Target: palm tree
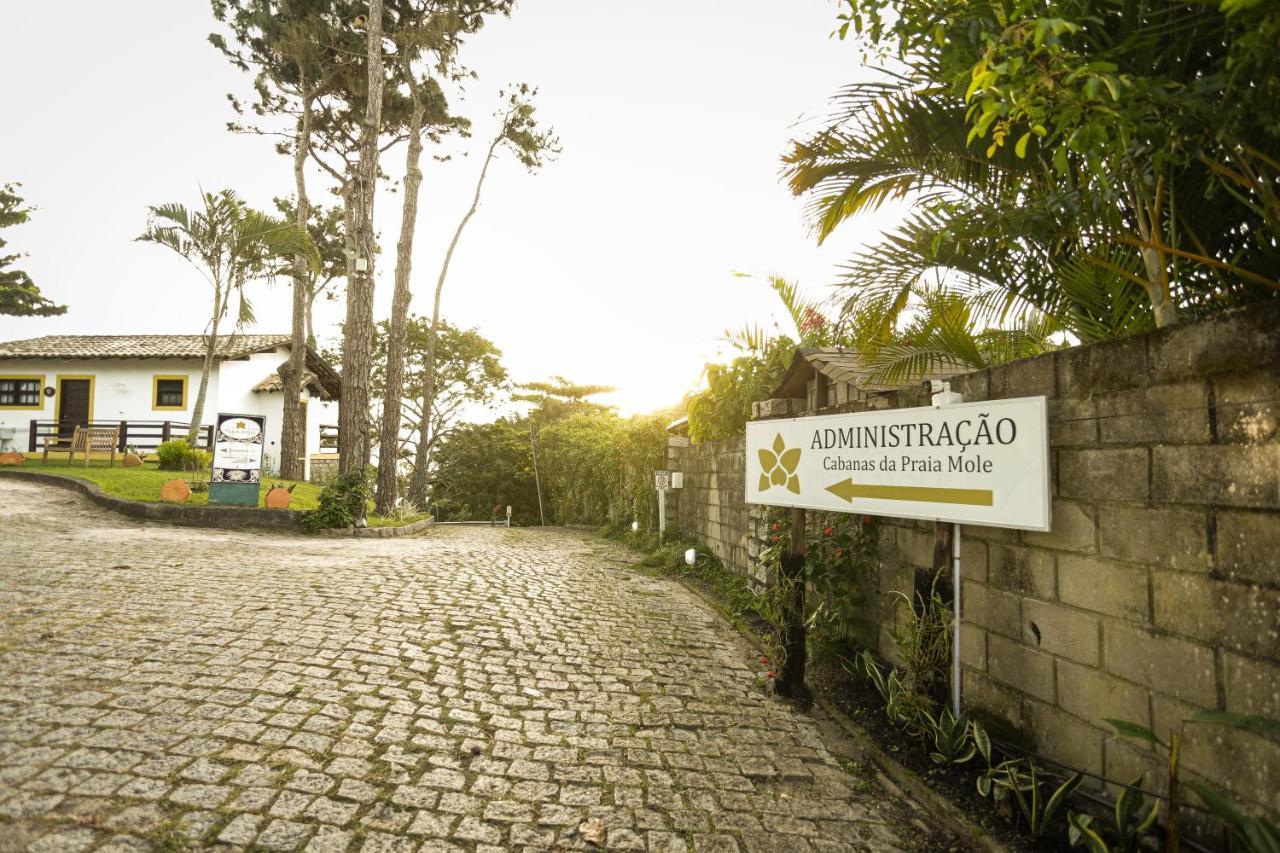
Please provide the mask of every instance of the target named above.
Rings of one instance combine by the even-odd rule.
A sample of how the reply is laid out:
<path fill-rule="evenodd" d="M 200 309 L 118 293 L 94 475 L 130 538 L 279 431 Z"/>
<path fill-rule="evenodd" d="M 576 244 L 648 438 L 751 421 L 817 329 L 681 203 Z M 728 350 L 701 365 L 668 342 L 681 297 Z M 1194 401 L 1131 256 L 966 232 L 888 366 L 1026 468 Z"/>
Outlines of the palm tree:
<path fill-rule="evenodd" d="M 1026 358 L 1059 348 L 1064 330 L 1059 322 L 1037 311 L 1027 311 L 1021 323 L 1009 329 L 985 324 L 980 317 L 979 300 L 936 283 L 915 282 L 907 292 L 907 299 L 901 301 L 863 300 L 846 317 L 846 335 L 869 368 L 866 380 L 875 385 L 898 385 L 947 369 L 977 370 L 1021 358 Z"/>
<path fill-rule="evenodd" d="M 767 280 L 768 285 L 778 297 L 794 328 L 795 338 L 801 345 L 811 347 L 836 345 L 835 330 L 822 313 L 820 302 L 803 296 L 796 281 L 790 281 L 778 275 L 768 275 Z M 742 352 L 761 357 L 770 350 L 779 339 L 769 330 L 755 323 L 748 322 L 738 329 L 725 329 L 723 340 Z M 734 273 L 738 276 L 754 280 L 754 276 L 743 273 Z M 784 339 L 790 341 L 791 337 L 787 335 Z"/>
<path fill-rule="evenodd" d="M 214 193 L 201 192 L 203 210 L 191 211 L 179 204 L 168 204 L 149 208 L 148 226 L 138 240 L 168 247 L 201 272 L 213 291 L 212 309 L 200 383 L 186 440 L 194 446 L 200 430 L 209 379 L 219 343 L 219 331 L 233 301 L 237 303 L 235 326 L 237 330 L 253 320 L 252 307 L 245 294 L 246 284 L 253 280 L 271 277 L 288 271 L 294 258 L 302 255 L 317 272 L 321 264 L 320 256 L 306 229 L 251 209 L 231 189 Z"/>
<path fill-rule="evenodd" d="M 929 56 L 913 60 L 908 74 L 854 85 L 836 95 L 836 109 L 826 127 L 794 144 L 784 158 L 784 174 L 794 194 L 809 197 L 808 212 L 820 243 L 847 219 L 891 200 L 912 200 L 909 216 L 879 244 L 853 256 L 842 281 L 852 292 L 850 306 L 868 298 L 889 304 L 909 298 L 913 285 L 931 275 L 973 303 L 975 320 L 990 324 L 1017 324 L 1043 313 L 1082 341 L 1111 338 L 1257 299 L 1272 284 L 1245 269 L 1266 254 L 1266 246 L 1249 248 L 1241 236 L 1239 206 L 1229 193 L 1210 191 L 1215 164 L 1195 162 L 1174 174 L 1160 192 L 1179 197 L 1176 222 L 1169 203 L 1163 215 L 1177 235 L 1160 237 L 1167 262 L 1152 263 L 1149 229 L 1132 203 L 1099 189 L 1097 176 L 1083 157 L 1056 164 L 1034 142 L 986 148 L 985 140 L 975 140 L 964 99 L 941 81 L 949 79 Z M 1237 158 L 1243 165 L 1225 178 L 1242 187 L 1266 182 L 1251 179 L 1247 159 Z M 1175 249 L 1180 239 L 1196 251 Z"/>
<path fill-rule="evenodd" d="M 914 203 L 906 219 L 877 245 L 857 253 L 845 266 L 841 283 L 851 292 L 844 310 L 890 318 L 902 311 L 919 283 L 935 279 L 932 287 L 950 290 L 972 303 L 972 320 L 982 326 L 1036 324 L 1045 316 L 1082 341 L 1126 335 L 1152 325 L 1141 279 L 1142 262 L 1135 248 L 1090 239 L 1090 222 L 1099 216 L 1070 184 L 1034 157 L 1020 157 L 1007 145 L 987 156 L 980 146 L 970 146 L 964 103 L 928 81 L 936 75 L 919 68 L 913 75 L 853 85 L 836 96 L 837 109 L 826 129 L 795 143 L 784 159 L 784 173 L 794 194 L 809 196 L 808 212 L 820 243 L 847 219 L 891 200 L 910 199 Z M 1032 206 L 1032 199 L 1051 201 Z"/>

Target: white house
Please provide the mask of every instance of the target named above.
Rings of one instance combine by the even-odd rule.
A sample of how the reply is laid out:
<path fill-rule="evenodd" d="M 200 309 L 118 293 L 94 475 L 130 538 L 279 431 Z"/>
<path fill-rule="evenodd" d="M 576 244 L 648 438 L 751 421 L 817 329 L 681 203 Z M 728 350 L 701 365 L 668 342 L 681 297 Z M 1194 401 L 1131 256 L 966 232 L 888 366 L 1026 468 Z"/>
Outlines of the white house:
<path fill-rule="evenodd" d="M 76 425 L 125 425 L 122 443 L 149 450 L 167 437 L 180 438 L 186 434 L 198 392 L 207 338 L 201 335 L 151 335 L 91 336 L 51 336 L 0 343 L 0 449 L 39 450 L 45 435 L 70 434 Z M 278 470 L 284 387 L 278 373 L 290 353 L 290 335 L 232 335 L 220 340 L 201 419 L 208 426 L 218 412 L 265 415 L 268 470 Z M 313 349 L 307 348 L 305 390 L 297 404 L 304 408 L 308 470 L 311 462 L 333 458 L 321 444 L 322 427 L 336 430 L 339 376 Z"/>

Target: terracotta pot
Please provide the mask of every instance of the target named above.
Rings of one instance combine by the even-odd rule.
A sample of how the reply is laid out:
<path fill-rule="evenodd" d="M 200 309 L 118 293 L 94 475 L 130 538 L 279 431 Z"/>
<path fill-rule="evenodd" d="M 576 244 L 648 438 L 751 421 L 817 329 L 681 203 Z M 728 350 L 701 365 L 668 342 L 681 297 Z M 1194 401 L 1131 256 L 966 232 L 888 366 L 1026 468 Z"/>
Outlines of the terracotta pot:
<path fill-rule="evenodd" d="M 25 457 L 20 453 L 10 451 L 0 454 L 0 465 L 17 466 L 23 465 L 25 461 Z"/>
<path fill-rule="evenodd" d="M 132 453 L 125 453 L 122 459 L 122 467 L 129 468 L 141 467 L 143 464 L 143 460 L 139 455 Z"/>
<path fill-rule="evenodd" d="M 170 502 L 179 503 L 186 502 L 189 498 L 191 494 L 191 489 L 189 485 L 185 480 L 174 480 L 166 481 L 161 488 L 161 498 L 166 501 Z"/>
<path fill-rule="evenodd" d="M 272 488 L 265 496 L 264 503 L 266 507 L 274 509 L 286 509 L 290 506 L 291 500 L 291 492 L 284 488 Z"/>

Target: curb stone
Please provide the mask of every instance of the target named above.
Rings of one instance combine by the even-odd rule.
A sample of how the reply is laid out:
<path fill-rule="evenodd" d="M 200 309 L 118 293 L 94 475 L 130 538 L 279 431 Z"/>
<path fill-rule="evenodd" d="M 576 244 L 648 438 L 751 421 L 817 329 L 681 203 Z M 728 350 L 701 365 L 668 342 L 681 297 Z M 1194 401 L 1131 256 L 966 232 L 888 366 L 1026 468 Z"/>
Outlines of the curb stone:
<path fill-rule="evenodd" d="M 1011 853 L 1009 848 L 974 824 L 963 811 L 946 798 L 937 793 L 914 772 L 885 753 L 852 720 L 826 699 L 815 693 L 814 701 L 854 741 L 877 770 L 878 784 L 901 789 L 963 844 L 980 853 Z"/>
<path fill-rule="evenodd" d="M 342 528 L 333 528 L 317 531 L 314 535 L 333 538 L 349 537 L 354 538 L 394 538 L 411 535 L 434 525 L 433 518 L 428 517 L 403 526 L 393 527 L 373 527 L 357 528 L 350 526 Z"/>
<path fill-rule="evenodd" d="M 96 504 L 131 517 L 196 527 L 256 527 L 307 534 L 300 521 L 302 511 L 241 507 L 174 504 L 135 501 L 108 495 L 94 482 L 51 473 L 6 469 L 0 476 L 11 476 L 83 493 Z M 429 517 L 400 527 L 356 528 L 352 527 L 323 530 L 313 534 L 326 537 L 393 538 L 414 534 L 432 525 L 433 520 Z"/>
<path fill-rule="evenodd" d="M 36 482 L 83 493 L 93 502 L 103 507 L 131 517 L 196 527 L 255 527 L 297 532 L 303 532 L 298 519 L 300 512 L 293 510 L 276 510 L 246 507 L 212 506 L 141 502 L 109 495 L 93 482 L 55 474 L 6 469 L 0 476 Z"/>

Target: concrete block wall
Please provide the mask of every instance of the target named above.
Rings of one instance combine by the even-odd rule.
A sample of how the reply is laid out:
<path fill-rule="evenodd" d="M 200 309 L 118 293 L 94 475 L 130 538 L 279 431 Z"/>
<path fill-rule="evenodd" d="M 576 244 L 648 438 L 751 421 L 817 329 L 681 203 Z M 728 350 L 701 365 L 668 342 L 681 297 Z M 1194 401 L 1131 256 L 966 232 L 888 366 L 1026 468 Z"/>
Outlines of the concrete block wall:
<path fill-rule="evenodd" d="M 685 439 L 676 438 L 669 441 L 669 462 L 671 469 L 684 472 L 684 488 L 668 492 L 668 512 L 674 528 L 706 545 L 726 566 L 748 576 L 754 587 L 764 587 L 770 580 L 764 567 L 755 560 L 762 534 L 762 512 L 745 504 L 745 438 L 740 437 L 729 440 L 692 445 Z"/>
<path fill-rule="evenodd" d="M 1163 758 L 1150 749 L 1114 735 L 1102 718 L 1115 717 L 1142 723 L 1164 736 L 1195 708 L 1280 716 L 1280 302 L 1272 302 L 1118 341 L 1073 348 L 962 376 L 951 384 L 970 401 L 1034 395 L 1048 396 L 1054 526 L 1048 534 L 966 526 L 963 535 L 963 686 L 967 702 L 1019 728 L 1044 756 L 1123 782 L 1143 772 L 1147 785 L 1161 786 Z M 696 535 L 711 535 L 736 570 L 753 572 L 746 546 L 729 547 L 750 532 L 742 489 L 742 443 L 687 448 L 675 466 L 687 472 L 679 519 Z M 1280 815 L 1280 745 L 1259 735 L 1203 724 L 1184 727 L 1183 769 L 1227 788 L 1238 800 Z M 865 579 L 866 624 L 854 634 L 869 641 L 879 625 L 878 650 L 892 657 L 891 630 L 897 615 L 891 591 L 912 589 L 916 569 L 931 567 L 935 532 L 930 522 L 882 519 L 879 570 Z M 913 389 L 888 396 L 889 407 L 927 405 L 923 392 Z"/>

